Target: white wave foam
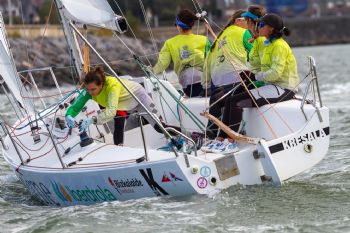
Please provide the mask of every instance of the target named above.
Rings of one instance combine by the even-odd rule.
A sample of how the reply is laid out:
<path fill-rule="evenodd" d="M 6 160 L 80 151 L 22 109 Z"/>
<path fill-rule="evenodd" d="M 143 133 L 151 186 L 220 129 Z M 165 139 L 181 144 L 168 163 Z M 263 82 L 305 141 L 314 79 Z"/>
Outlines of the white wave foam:
<path fill-rule="evenodd" d="M 324 84 L 320 86 L 321 90 L 321 94 L 326 95 L 336 95 L 345 93 L 349 93 L 350 87 L 350 82 L 346 83 L 330 83 Z"/>

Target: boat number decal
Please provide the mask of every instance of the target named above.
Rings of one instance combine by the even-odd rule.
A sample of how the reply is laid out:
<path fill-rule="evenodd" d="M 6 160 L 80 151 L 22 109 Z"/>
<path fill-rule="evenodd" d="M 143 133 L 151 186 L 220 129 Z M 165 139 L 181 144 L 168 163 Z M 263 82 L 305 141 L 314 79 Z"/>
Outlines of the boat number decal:
<path fill-rule="evenodd" d="M 209 177 L 211 174 L 211 169 L 207 166 L 203 166 L 202 168 L 201 166 L 200 172 L 201 176 L 205 177 Z"/>
<path fill-rule="evenodd" d="M 202 177 L 198 178 L 197 182 L 197 186 L 202 189 L 206 188 L 208 184 L 208 182 L 206 178 L 205 177 Z"/>
<path fill-rule="evenodd" d="M 301 136 L 293 138 L 271 146 L 269 148 L 271 154 L 276 153 L 281 151 L 290 149 L 295 147 L 299 145 L 302 145 L 309 142 L 317 140 L 319 138 L 323 138 L 329 135 L 329 127 L 325 127 L 325 128 L 311 132 L 305 134 Z"/>
<path fill-rule="evenodd" d="M 136 178 L 129 179 L 123 180 L 125 179 L 112 179 L 111 177 L 107 177 L 109 182 L 116 191 L 121 195 L 127 193 L 135 193 L 134 188 L 140 187 L 144 186 L 142 181 Z"/>
<path fill-rule="evenodd" d="M 146 173 L 143 169 L 139 169 L 139 170 L 141 174 L 142 175 L 149 186 L 157 196 L 161 196 L 161 194 L 166 195 L 170 195 L 154 180 L 151 168 L 146 168 L 147 174 Z"/>

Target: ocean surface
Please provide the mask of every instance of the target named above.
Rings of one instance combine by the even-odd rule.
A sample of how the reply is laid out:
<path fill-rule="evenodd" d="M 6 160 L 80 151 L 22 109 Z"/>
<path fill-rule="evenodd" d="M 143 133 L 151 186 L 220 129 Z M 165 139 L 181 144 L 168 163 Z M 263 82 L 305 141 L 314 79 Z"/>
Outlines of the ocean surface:
<path fill-rule="evenodd" d="M 310 170 L 293 178 L 280 187 L 275 187 L 267 185 L 247 187 L 239 186 L 228 189 L 212 197 L 196 195 L 184 198 L 148 198 L 123 202 L 103 203 L 98 205 L 57 208 L 46 206 L 31 197 L 28 191 L 17 179 L 0 154 L 0 232 L 114 232 L 350 232 L 350 45 L 333 45 L 312 47 L 294 48 L 293 50 L 298 61 L 300 77 L 303 78 L 308 73 L 306 56 L 311 55 L 315 57 L 317 64 L 322 97 L 324 104 L 330 108 L 330 129 L 331 141 L 328 153 L 324 160 Z M 5 113 L 10 106 L 3 104 L 0 108 L 1 114 Z M 0 95 L 2 102 L 6 99 Z"/>

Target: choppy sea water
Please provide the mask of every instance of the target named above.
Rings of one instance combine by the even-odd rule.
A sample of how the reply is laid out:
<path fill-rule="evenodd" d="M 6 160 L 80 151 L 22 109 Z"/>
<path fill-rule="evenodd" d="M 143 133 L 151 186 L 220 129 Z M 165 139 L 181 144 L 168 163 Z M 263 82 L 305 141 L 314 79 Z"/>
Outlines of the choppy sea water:
<path fill-rule="evenodd" d="M 330 108 L 331 134 L 331 142 L 328 154 L 318 165 L 285 183 L 282 187 L 262 186 L 245 187 L 241 186 L 231 188 L 211 197 L 197 195 L 184 198 L 148 198 L 123 202 L 104 203 L 91 206 L 81 206 L 58 208 L 45 206 L 32 198 L 24 187 L 17 179 L 0 154 L 0 232 L 157 232 L 350 232 L 350 74 L 350 45 L 335 45 L 293 49 L 299 65 L 300 78 L 303 78 L 307 72 L 306 56 L 311 55 L 315 57 L 318 67 L 321 91 L 324 104 Z M 5 113 L 9 106 L 3 104 L 0 108 L 1 113 Z"/>

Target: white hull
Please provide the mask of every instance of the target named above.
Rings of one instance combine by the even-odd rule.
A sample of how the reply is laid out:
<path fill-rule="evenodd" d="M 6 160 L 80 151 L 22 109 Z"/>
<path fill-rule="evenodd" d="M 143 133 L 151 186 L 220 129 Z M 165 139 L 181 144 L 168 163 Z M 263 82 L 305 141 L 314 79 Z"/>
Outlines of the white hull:
<path fill-rule="evenodd" d="M 275 139 L 262 140 L 256 145 L 239 144 L 240 152 L 229 155 L 206 153 L 199 151 L 197 158 L 193 152 L 188 157 L 189 166 L 186 165 L 185 156 L 180 152 L 177 158 L 173 152 L 155 150 L 166 142 L 162 135 L 158 134 L 148 125 L 144 127 L 147 147 L 148 161 L 136 162 L 137 159 L 142 158 L 145 154 L 142 144 L 139 128 L 126 132 L 126 144 L 123 148 L 98 142 L 82 148 L 78 145 L 66 155 L 62 157 L 63 163 L 70 166 L 63 169 L 54 149 L 43 157 L 32 160 L 25 165 L 19 166 L 20 160 L 9 138 L 6 138 L 5 143 L 8 149 L 3 151 L 5 158 L 12 167 L 19 179 L 23 182 L 33 195 L 49 205 L 64 205 L 91 204 L 104 201 L 123 200 L 159 196 L 181 196 L 195 194 L 201 194 L 210 195 L 237 184 L 246 185 L 262 184 L 267 181 L 279 185 L 284 181 L 298 174 L 307 170 L 319 162 L 326 155 L 329 144 L 329 127 L 328 110 L 325 106 L 319 110 L 322 117 L 321 123 L 312 105 L 306 105 L 305 110 L 308 120 L 300 120 L 298 130 Z M 49 140 L 46 144 L 45 129 L 42 125 L 42 141 L 34 145 L 30 135 L 26 134 L 16 137 L 27 147 L 36 148 L 43 147 L 40 153 L 48 151 L 53 147 Z M 290 124 L 296 127 L 295 118 L 300 110 L 292 104 L 301 104 L 297 99 L 287 102 L 276 104 L 275 109 L 279 111 L 288 106 L 296 112 L 291 116 L 291 111 L 285 111 L 287 119 L 293 120 Z M 257 109 L 246 109 L 243 117 L 247 121 L 247 134 L 259 135 L 259 128 L 250 128 L 254 123 L 249 121 L 249 115 L 252 119 Z M 80 140 L 74 131 L 70 137 L 61 145 L 65 148 L 75 144 Z M 262 109 L 268 119 L 274 120 L 275 114 L 265 105 Z M 22 148 L 18 147 L 25 162 L 29 157 Z M 105 134 L 106 138 L 111 137 L 101 126 L 100 130 Z M 17 135 L 23 134 L 26 129 L 14 131 Z M 63 154 L 64 150 L 58 147 L 59 153 Z M 89 107 L 93 108 L 97 106 L 90 103 Z M 54 133 L 59 137 L 59 129 Z M 255 123 L 259 124 L 258 120 L 254 118 Z M 33 152 L 32 159 L 37 152 Z M 91 128 L 91 134 L 95 133 Z"/>

